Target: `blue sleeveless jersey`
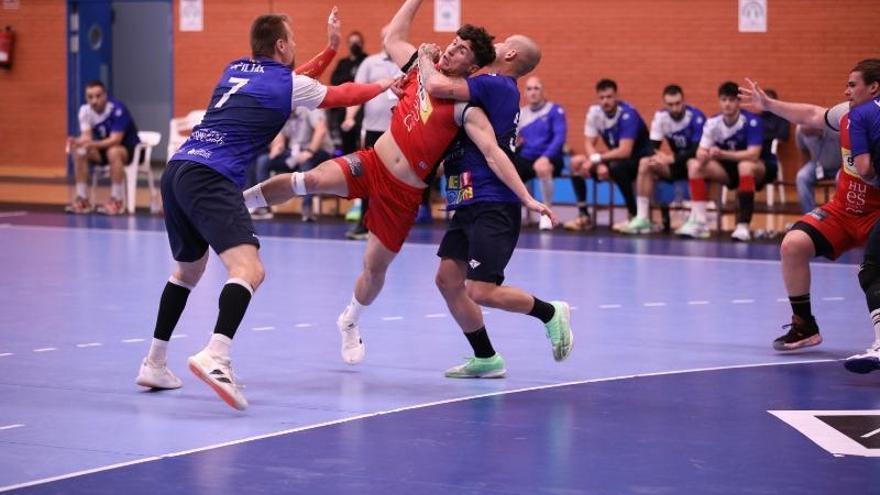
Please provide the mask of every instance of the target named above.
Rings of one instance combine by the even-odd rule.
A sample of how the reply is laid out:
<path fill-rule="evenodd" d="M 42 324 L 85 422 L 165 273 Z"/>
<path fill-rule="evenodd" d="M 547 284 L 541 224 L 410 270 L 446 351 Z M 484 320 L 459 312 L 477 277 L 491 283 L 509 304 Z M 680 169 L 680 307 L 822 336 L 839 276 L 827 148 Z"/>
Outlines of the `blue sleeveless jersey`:
<path fill-rule="evenodd" d="M 312 109 L 318 107 L 326 93 L 326 88 L 313 79 L 293 74 L 290 68 L 270 59 L 238 59 L 227 66 L 214 90 L 205 116 L 200 124 L 195 127 L 187 140 L 173 156 L 171 160 L 188 160 L 204 164 L 225 176 L 242 188 L 245 184 L 246 172 L 259 154 L 266 151 L 270 142 L 280 131 L 291 114 L 294 104 Z"/>

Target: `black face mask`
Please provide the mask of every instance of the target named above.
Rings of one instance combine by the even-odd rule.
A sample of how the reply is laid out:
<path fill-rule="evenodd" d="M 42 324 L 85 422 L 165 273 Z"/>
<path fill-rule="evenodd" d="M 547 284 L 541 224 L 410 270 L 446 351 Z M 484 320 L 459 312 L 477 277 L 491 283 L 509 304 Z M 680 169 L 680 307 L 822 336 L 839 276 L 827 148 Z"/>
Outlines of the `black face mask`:
<path fill-rule="evenodd" d="M 352 44 L 349 48 L 350 54 L 355 57 L 360 57 L 364 55 L 364 51 L 362 45 L 358 44 Z"/>

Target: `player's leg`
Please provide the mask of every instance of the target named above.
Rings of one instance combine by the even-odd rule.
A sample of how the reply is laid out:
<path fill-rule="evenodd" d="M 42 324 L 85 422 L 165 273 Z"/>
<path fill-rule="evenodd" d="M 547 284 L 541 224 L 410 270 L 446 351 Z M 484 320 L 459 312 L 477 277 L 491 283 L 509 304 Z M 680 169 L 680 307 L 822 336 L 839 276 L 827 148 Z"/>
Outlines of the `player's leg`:
<path fill-rule="evenodd" d="M 638 172 L 639 162 L 635 156 L 628 159 L 612 161 L 608 166 L 609 176 L 613 182 L 615 182 L 624 198 L 625 204 L 630 218 L 636 217 L 637 212 L 636 197 L 634 187 Z"/>
<path fill-rule="evenodd" d="M 766 170 L 762 161 L 744 160 L 737 163 L 737 170 L 739 177 L 739 186 L 737 189 L 737 199 L 738 205 L 736 217 L 736 227 L 732 234 L 733 239 L 739 241 L 747 242 L 751 240 L 751 235 L 749 229 L 754 210 L 754 200 L 756 188 L 756 184 L 762 180 Z"/>
<path fill-rule="evenodd" d="M 75 191 L 75 197 L 72 203 L 65 208 L 65 212 L 79 214 L 91 213 L 95 207 L 89 201 L 88 183 L 89 173 L 89 163 L 100 163 L 101 159 L 100 155 L 96 149 L 92 148 L 90 149 L 72 142 L 70 151 L 74 165 Z"/>
<path fill-rule="evenodd" d="M 876 221 L 871 230 L 866 243 L 864 257 L 858 275 L 859 282 L 864 292 L 874 331 L 874 341 L 865 353 L 849 357 L 844 363 L 845 367 L 850 371 L 858 373 L 866 373 L 880 369 L 880 221 Z"/>
<path fill-rule="evenodd" d="M 707 222 L 707 212 L 708 194 L 707 181 L 712 182 L 727 183 L 728 176 L 723 166 L 717 160 L 709 160 L 702 164 L 696 159 L 691 159 L 687 162 L 691 201 L 691 213 L 687 221 L 676 231 L 677 235 L 696 238 L 708 238 L 710 234 Z"/>
<path fill-rule="evenodd" d="M 396 256 L 397 252 L 385 247 L 377 234 L 367 237 L 367 244 L 363 259 L 363 268 L 356 281 L 353 295 L 349 303 L 337 319 L 337 325 L 342 335 L 342 343 L 341 354 L 345 362 L 349 364 L 357 364 L 363 360 L 365 353 L 365 346 L 359 332 L 359 319 L 362 313 L 375 299 L 383 288 L 388 267 Z"/>
<path fill-rule="evenodd" d="M 822 337 L 819 332 L 819 327 L 813 314 L 810 296 L 810 260 L 817 256 L 833 259 L 847 247 L 846 239 L 835 213 L 828 211 L 826 217 L 821 220 L 807 216 L 802 217 L 783 238 L 779 251 L 782 262 L 782 278 L 791 308 L 791 324 L 784 326 L 789 330 L 773 341 L 773 348 L 779 351 L 789 351 L 822 344 Z"/>
<path fill-rule="evenodd" d="M 125 173 L 124 168 L 130 161 L 129 151 L 123 145 L 116 145 L 107 149 L 106 153 L 107 159 L 110 169 L 111 191 L 109 201 L 98 210 L 102 213 L 109 215 L 115 215 L 120 214 L 124 211 L 123 198 L 124 191 Z"/>
<path fill-rule="evenodd" d="M 587 195 L 585 178 L 590 172 L 590 163 L 586 156 L 582 155 L 576 155 L 572 157 L 570 165 L 571 169 L 571 181 L 576 200 L 576 205 L 578 209 L 578 215 L 575 219 L 565 223 L 564 228 L 568 230 L 581 231 L 591 230 L 594 226 L 587 207 Z"/>
<path fill-rule="evenodd" d="M 331 194 L 343 197 L 348 197 L 349 193 L 346 176 L 337 160 L 326 160 L 315 168 L 306 172 L 296 172 L 279 174 L 244 191 L 245 204 L 249 208 L 257 208 L 284 203 L 294 197 L 312 194 Z"/>
<path fill-rule="evenodd" d="M 554 191 L 554 176 L 559 174 L 563 165 L 561 159 L 557 159 L 553 161 L 545 160 L 536 160 L 533 165 L 533 169 L 540 186 L 542 197 L 542 201 L 548 206 L 552 206 Z M 548 216 L 541 216 L 539 220 L 539 230 L 552 230 L 553 226 L 552 222 Z"/>
<path fill-rule="evenodd" d="M 652 156 L 644 157 L 639 160 L 638 171 L 636 182 L 636 214 L 624 228 L 620 229 L 620 233 L 631 234 L 646 234 L 651 232 L 650 211 L 650 198 L 653 193 L 655 182 L 657 177 L 662 175 L 665 168 L 663 163 L 659 162 L 656 155 Z"/>

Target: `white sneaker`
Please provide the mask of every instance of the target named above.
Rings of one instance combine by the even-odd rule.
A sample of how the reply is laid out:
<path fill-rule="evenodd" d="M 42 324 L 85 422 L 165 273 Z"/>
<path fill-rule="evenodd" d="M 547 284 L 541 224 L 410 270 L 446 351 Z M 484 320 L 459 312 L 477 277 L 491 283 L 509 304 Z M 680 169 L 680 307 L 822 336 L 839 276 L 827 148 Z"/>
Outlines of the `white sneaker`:
<path fill-rule="evenodd" d="M 145 358 L 142 362 L 138 375 L 136 379 L 136 384 L 145 387 L 156 389 L 176 389 L 182 387 L 182 381 L 172 373 L 166 364 L 156 365 Z"/>
<path fill-rule="evenodd" d="M 227 404 L 236 409 L 243 410 L 248 407 L 248 402 L 241 392 L 232 370 L 230 359 L 210 355 L 207 349 L 203 350 L 188 358 L 189 367 L 192 372 L 214 390 Z"/>
<path fill-rule="evenodd" d="M 359 327 L 357 323 L 344 320 L 341 314 L 337 321 L 337 325 L 342 337 L 341 354 L 344 362 L 348 364 L 358 364 L 364 359 L 365 351 L 365 345 L 362 340 L 359 333 Z"/>
<path fill-rule="evenodd" d="M 736 227 L 731 236 L 733 240 L 743 242 L 749 242 L 752 238 L 747 224 L 739 223 Z"/>
<path fill-rule="evenodd" d="M 855 355 L 845 358 L 844 365 L 847 370 L 855 373 L 864 374 L 869 373 L 873 371 L 880 370 L 880 342 L 875 342 L 871 348 L 867 349 L 865 353 Z"/>
<path fill-rule="evenodd" d="M 549 231 L 553 229 L 552 221 L 549 216 L 541 215 L 538 224 L 539 230 L 545 231 Z"/>
<path fill-rule="evenodd" d="M 675 230 L 675 234 L 679 236 L 703 239 L 710 237 L 710 233 L 706 224 L 689 218 L 682 226 Z"/>

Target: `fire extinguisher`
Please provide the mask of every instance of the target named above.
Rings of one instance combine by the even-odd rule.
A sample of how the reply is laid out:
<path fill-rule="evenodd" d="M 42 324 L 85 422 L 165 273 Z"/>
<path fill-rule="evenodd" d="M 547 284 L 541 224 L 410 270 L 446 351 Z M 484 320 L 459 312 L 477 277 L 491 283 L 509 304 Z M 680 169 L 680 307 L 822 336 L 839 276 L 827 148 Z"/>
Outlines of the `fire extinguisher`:
<path fill-rule="evenodd" d="M 4 30 L 0 31 L 0 68 L 4 68 L 8 69 L 11 68 L 14 42 L 15 36 L 11 26 L 6 26 Z"/>

